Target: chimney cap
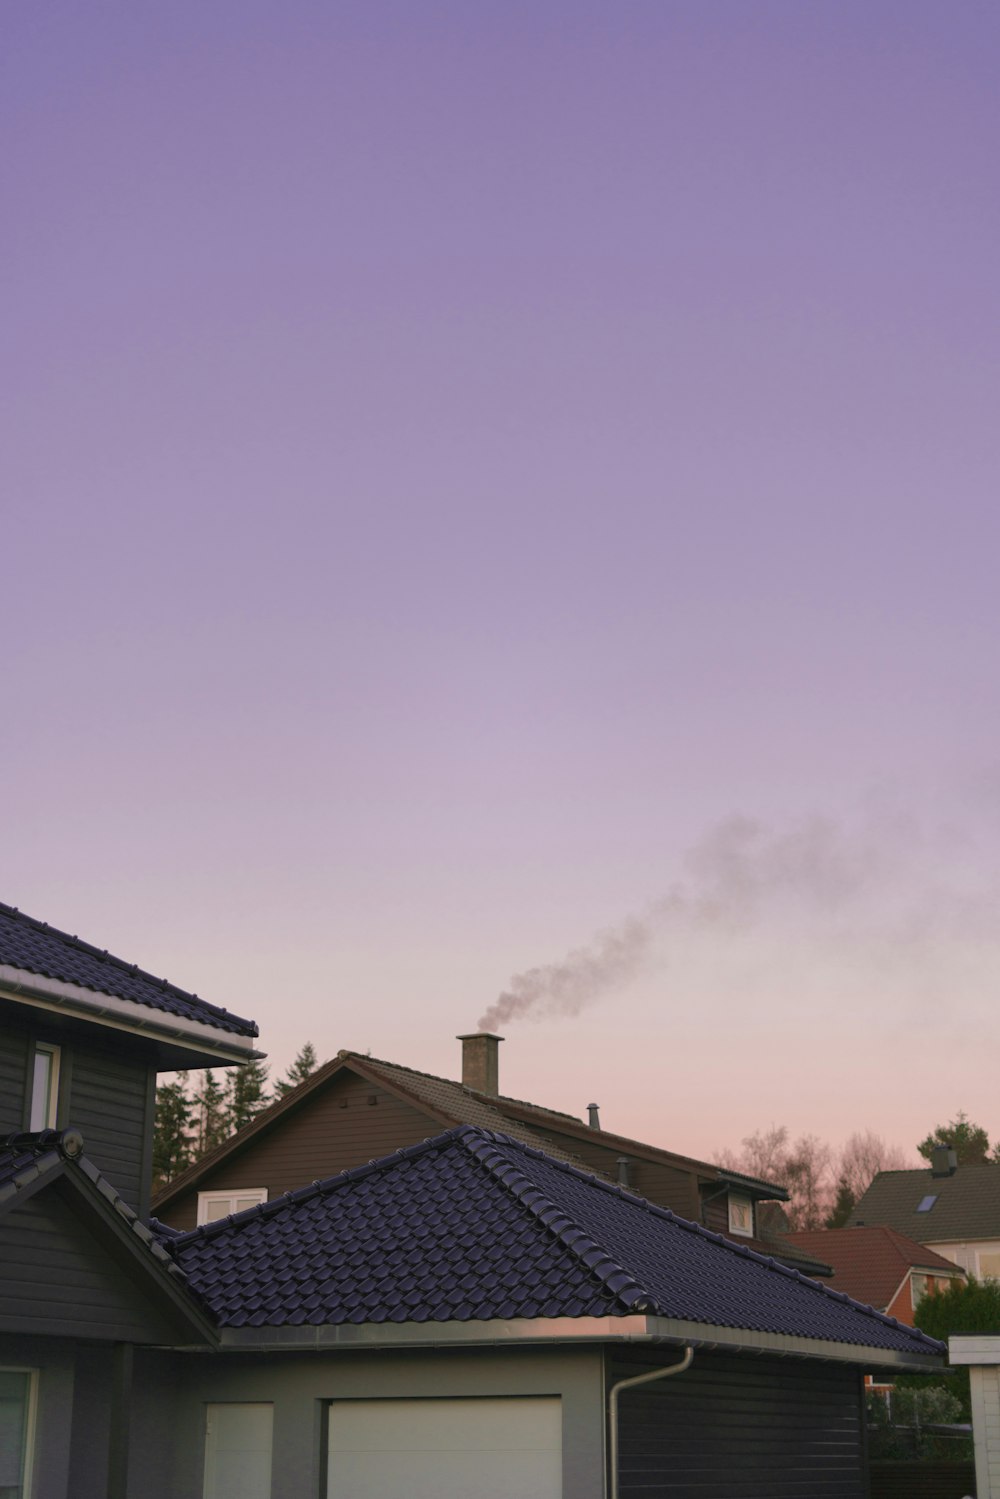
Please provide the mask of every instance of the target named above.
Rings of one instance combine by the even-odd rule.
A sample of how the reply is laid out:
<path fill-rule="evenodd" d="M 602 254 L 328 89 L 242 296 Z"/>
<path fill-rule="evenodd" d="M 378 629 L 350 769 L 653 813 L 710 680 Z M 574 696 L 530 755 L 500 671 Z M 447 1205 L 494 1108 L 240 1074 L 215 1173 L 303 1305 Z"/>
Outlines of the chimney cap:
<path fill-rule="evenodd" d="M 480 1037 L 486 1037 L 498 1041 L 502 1041 L 506 1038 L 496 1033 L 482 1030 L 458 1035 L 456 1038 L 462 1041 L 478 1039 Z"/>

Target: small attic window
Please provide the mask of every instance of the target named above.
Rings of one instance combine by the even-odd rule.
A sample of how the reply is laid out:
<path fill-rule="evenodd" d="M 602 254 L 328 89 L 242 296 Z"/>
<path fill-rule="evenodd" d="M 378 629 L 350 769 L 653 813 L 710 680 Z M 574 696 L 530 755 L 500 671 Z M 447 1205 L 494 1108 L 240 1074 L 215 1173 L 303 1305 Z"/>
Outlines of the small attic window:
<path fill-rule="evenodd" d="M 923 1197 L 916 1210 L 918 1212 L 929 1212 L 937 1200 L 939 1194 L 930 1194 Z"/>
<path fill-rule="evenodd" d="M 730 1194 L 728 1199 L 729 1215 L 729 1229 L 731 1233 L 752 1237 L 753 1233 L 753 1211 L 751 1199 L 746 1196 Z"/>

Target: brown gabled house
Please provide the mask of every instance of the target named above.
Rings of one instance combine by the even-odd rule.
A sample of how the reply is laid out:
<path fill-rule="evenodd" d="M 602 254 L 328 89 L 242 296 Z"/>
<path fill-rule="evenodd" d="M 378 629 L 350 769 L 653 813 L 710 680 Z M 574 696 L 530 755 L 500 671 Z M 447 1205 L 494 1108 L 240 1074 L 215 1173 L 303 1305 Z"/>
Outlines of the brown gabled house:
<path fill-rule="evenodd" d="M 600 1127 L 596 1105 L 590 1105 L 588 1124 L 574 1116 L 501 1095 L 498 1082 L 499 1037 L 482 1033 L 462 1037 L 462 1082 L 344 1050 L 219 1147 L 180 1174 L 155 1197 L 152 1211 L 167 1225 L 183 1231 L 249 1207 L 419 1142 L 448 1128 L 466 1123 L 502 1133 L 609 1181 L 619 1183 L 660 1206 L 812 1275 L 828 1275 L 827 1264 L 786 1241 L 763 1236 L 756 1221 L 759 1202 L 788 1200 L 781 1186 L 615 1134 Z"/>

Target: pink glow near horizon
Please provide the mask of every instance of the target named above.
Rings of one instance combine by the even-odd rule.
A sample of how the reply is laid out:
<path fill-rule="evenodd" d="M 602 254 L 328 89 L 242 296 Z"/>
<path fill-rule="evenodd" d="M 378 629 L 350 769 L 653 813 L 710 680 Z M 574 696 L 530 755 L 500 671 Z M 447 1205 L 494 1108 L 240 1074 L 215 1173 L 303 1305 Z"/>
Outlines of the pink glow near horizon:
<path fill-rule="evenodd" d="M 607 1126 L 703 1155 L 773 1121 L 838 1140 L 867 1125 L 905 1146 L 961 1108 L 1000 1135 L 993 1077 L 1000 1032 L 998 641 L 1000 216 L 995 164 L 1000 16 L 990 5 L 729 3 L 345 4 L 78 7 L 59 2 L 6 17 L 3 73 L 6 372 L 0 436 L 7 647 L 3 898 L 256 1019 L 279 1073 L 308 1036 L 325 1056 L 345 1045 L 454 1076 L 462 1032 L 519 978 L 541 970 L 529 1015 L 505 1018 L 504 1089 L 578 1112 L 596 1096 Z M 573 1017 L 545 1008 L 554 982 Z"/>

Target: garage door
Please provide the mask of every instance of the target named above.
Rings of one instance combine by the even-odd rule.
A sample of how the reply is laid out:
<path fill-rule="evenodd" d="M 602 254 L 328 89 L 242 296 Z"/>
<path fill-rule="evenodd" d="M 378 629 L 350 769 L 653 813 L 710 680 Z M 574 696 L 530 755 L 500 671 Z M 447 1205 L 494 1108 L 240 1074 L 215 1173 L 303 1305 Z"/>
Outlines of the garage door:
<path fill-rule="evenodd" d="M 330 1406 L 328 1499 L 562 1499 L 562 1439 L 561 1400 L 557 1397 L 335 1401 Z"/>

